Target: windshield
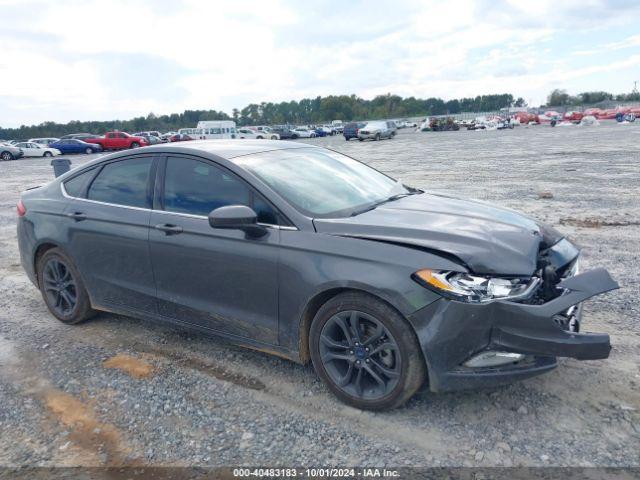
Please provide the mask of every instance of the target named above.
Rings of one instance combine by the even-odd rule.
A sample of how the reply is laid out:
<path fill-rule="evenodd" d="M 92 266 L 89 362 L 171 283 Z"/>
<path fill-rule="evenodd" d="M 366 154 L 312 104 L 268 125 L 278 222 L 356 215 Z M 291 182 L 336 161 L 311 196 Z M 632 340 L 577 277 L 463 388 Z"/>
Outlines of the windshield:
<path fill-rule="evenodd" d="M 236 158 L 235 162 L 259 178 L 299 211 L 310 217 L 329 218 L 350 216 L 370 208 L 392 197 L 411 193 L 408 189 L 395 180 L 355 160 L 341 154 L 320 148 L 298 148 L 258 153 Z"/>

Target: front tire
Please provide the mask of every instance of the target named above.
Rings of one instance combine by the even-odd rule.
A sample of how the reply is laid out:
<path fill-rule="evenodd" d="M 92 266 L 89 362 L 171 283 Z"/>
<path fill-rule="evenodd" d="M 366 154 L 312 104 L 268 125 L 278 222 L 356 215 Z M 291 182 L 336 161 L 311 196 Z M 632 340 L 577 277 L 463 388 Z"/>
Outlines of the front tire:
<path fill-rule="evenodd" d="M 377 141 L 379 141 L 381 137 L 379 133 L 378 132 L 375 136 L 374 140 Z"/>
<path fill-rule="evenodd" d="M 85 150 L 86 155 L 87 154 L 91 154 L 93 153 L 93 149 L 89 147 L 88 146 Z"/>
<path fill-rule="evenodd" d="M 5 151 L 7 152 L 2 152 L 2 153 L 0 156 L 0 157 L 3 161 L 7 161 L 14 160 L 14 156 L 10 153 L 12 152 Z"/>
<path fill-rule="evenodd" d="M 43 156 L 46 157 L 51 157 L 54 155 L 49 151 L 45 151 L 47 152 L 44 152 Z"/>
<path fill-rule="evenodd" d="M 133 149 L 140 147 L 140 144 L 137 142 L 132 142 L 130 148 Z"/>
<path fill-rule="evenodd" d="M 396 310 L 375 297 L 361 292 L 348 292 L 338 295 L 322 306 L 312 322 L 309 339 L 311 358 L 316 372 L 334 394 L 344 402 L 357 408 L 371 410 L 384 410 L 400 406 L 415 394 L 425 380 L 426 369 L 422 353 L 412 328 Z"/>
<path fill-rule="evenodd" d="M 91 307 L 89 297 L 78 271 L 70 258 L 58 248 L 49 249 L 38 261 L 37 268 L 38 283 L 45 303 L 50 312 L 60 321 L 67 324 L 76 324 L 88 319 L 96 313 Z"/>

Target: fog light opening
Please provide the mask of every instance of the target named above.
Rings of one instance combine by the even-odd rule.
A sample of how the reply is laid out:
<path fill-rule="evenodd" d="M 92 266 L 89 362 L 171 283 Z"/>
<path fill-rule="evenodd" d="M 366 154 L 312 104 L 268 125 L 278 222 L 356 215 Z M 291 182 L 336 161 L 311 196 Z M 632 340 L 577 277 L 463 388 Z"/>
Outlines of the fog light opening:
<path fill-rule="evenodd" d="M 494 351 L 485 351 L 474 356 L 462 364 L 466 367 L 475 368 L 482 368 L 499 366 L 517 362 L 525 358 L 524 354 L 508 352 Z"/>

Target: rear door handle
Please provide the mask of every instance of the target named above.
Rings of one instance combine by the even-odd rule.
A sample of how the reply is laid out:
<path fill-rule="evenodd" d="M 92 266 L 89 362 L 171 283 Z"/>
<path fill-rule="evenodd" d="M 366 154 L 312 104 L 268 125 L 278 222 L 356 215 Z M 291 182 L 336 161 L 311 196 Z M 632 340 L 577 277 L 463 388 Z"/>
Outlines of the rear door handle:
<path fill-rule="evenodd" d="M 82 212 L 74 212 L 66 214 L 68 215 L 66 216 L 73 219 L 76 221 L 81 221 L 87 219 L 87 215 Z"/>
<path fill-rule="evenodd" d="M 172 235 L 179 234 L 183 232 L 183 228 L 182 227 L 171 224 L 159 224 L 154 227 L 154 228 L 161 231 L 165 232 L 166 235 Z"/>

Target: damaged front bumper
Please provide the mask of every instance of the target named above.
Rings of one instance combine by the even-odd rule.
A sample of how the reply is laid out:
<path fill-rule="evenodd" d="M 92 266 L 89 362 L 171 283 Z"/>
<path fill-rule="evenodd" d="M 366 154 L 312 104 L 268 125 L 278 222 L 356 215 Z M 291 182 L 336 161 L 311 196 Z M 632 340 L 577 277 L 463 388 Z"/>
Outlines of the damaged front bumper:
<path fill-rule="evenodd" d="M 409 319 L 417 333 L 429 369 L 429 386 L 432 391 L 443 391 L 493 386 L 531 377 L 555 368 L 557 357 L 570 357 L 582 360 L 607 358 L 611 348 L 608 334 L 578 333 L 582 302 L 591 297 L 619 287 L 605 269 L 595 269 L 560 281 L 558 285 L 565 293 L 543 304 L 535 305 L 499 300 L 484 304 L 471 304 L 442 298 L 411 315 Z M 515 361 L 496 366 L 483 368 L 465 366 L 472 358 L 483 352 L 507 352 L 521 354 Z"/>

